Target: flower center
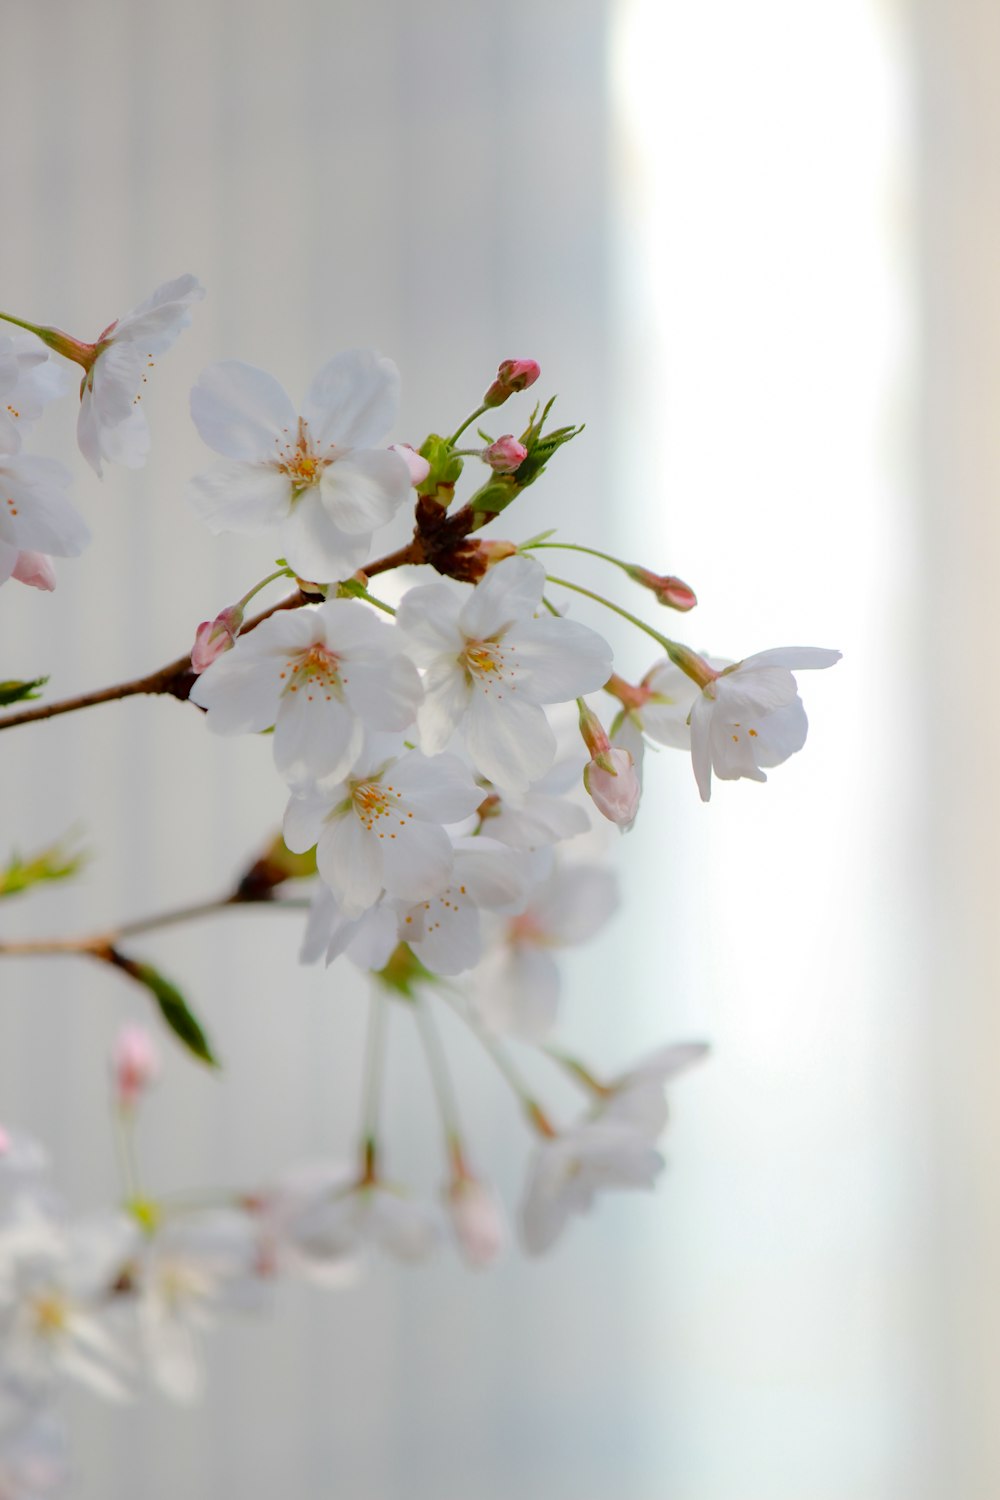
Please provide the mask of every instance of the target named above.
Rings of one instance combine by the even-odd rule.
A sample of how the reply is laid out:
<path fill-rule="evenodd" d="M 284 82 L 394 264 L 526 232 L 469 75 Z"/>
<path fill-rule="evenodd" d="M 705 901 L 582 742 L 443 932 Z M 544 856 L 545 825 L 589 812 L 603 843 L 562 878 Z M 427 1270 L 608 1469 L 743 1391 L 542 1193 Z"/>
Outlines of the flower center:
<path fill-rule="evenodd" d="M 307 420 L 300 416 L 294 438 L 287 428 L 283 429 L 284 441 L 279 437 L 274 438 L 277 451 L 275 461 L 279 470 L 290 478 L 297 489 L 309 488 L 317 483 L 324 469 L 333 461 L 334 453 L 320 454 L 314 449 Z"/>
<path fill-rule="evenodd" d="M 284 693 L 304 692 L 308 701 L 313 701 L 317 694 L 322 695 L 328 703 L 335 695 L 339 700 L 343 698 L 342 688 L 348 679 L 341 676 L 339 656 L 317 642 L 305 652 L 288 660 L 279 676 L 285 680 Z"/>
<path fill-rule="evenodd" d="M 379 838 L 396 839 L 398 828 L 405 827 L 408 820 L 412 820 L 414 814 L 402 807 L 400 795 L 391 784 L 370 780 L 354 783 L 351 794 L 354 810 L 366 831 L 376 833 Z"/>
<path fill-rule="evenodd" d="M 68 1320 L 68 1306 L 66 1300 L 56 1292 L 41 1293 L 34 1298 L 31 1309 L 36 1333 L 42 1337 L 53 1337 L 59 1335 L 66 1328 Z"/>
<path fill-rule="evenodd" d="M 513 679 L 516 663 L 509 660 L 500 642 L 496 638 L 484 640 L 468 640 L 459 660 L 465 671 L 468 680 L 477 682 L 485 691 L 495 690 L 506 684 L 513 690 L 515 686 Z"/>

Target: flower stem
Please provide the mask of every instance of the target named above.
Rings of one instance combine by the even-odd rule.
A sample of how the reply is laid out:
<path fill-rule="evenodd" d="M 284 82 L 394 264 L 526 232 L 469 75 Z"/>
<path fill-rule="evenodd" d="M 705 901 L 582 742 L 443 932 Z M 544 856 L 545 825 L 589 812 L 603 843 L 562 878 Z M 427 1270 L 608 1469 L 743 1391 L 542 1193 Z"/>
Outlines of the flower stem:
<path fill-rule="evenodd" d="M 479 1020 L 472 1009 L 442 988 L 442 996 L 455 1012 L 465 1023 L 490 1057 L 519 1101 L 533 1126 L 546 1137 L 554 1138 L 557 1133 L 502 1046 Z"/>
<path fill-rule="evenodd" d="M 608 562 L 627 572 L 631 565 L 612 555 L 594 548 L 579 544 L 557 543 L 546 541 L 530 541 L 519 547 L 519 551 L 524 552 L 542 549 L 569 550 L 593 556 Z"/>
<path fill-rule="evenodd" d="M 384 1070 L 387 1009 L 387 995 L 376 985 L 371 996 L 365 1062 L 365 1073 L 362 1100 L 360 1137 L 361 1177 L 362 1182 L 374 1182 L 376 1178 L 377 1136 L 378 1116 Z"/>
<path fill-rule="evenodd" d="M 487 406 L 483 403 L 465 419 L 448 440 L 449 447 L 453 447 L 461 436 L 471 424 L 487 411 Z"/>
<path fill-rule="evenodd" d="M 443 1045 L 426 999 L 419 995 L 414 997 L 413 1007 L 431 1079 L 441 1118 L 446 1143 L 452 1151 L 461 1141 L 461 1132 L 458 1117 L 457 1101 Z"/>
<path fill-rule="evenodd" d="M 720 675 L 689 648 L 666 637 L 627 610 L 601 595 L 580 585 L 547 573 L 546 578 L 549 583 L 567 588 L 605 606 L 649 636 L 661 646 L 671 661 L 702 688 Z"/>

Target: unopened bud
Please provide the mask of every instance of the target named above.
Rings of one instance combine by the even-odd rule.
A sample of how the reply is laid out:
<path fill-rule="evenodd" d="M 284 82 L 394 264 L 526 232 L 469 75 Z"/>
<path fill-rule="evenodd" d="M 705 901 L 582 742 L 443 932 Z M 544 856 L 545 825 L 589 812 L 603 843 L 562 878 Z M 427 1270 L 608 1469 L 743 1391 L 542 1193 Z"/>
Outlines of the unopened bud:
<path fill-rule="evenodd" d="M 213 621 L 199 624 L 191 654 L 191 666 L 194 673 L 202 673 L 221 655 L 233 647 L 245 617 L 239 604 L 225 608 Z"/>
<path fill-rule="evenodd" d="M 484 1267 L 494 1262 L 502 1251 L 505 1241 L 504 1223 L 499 1205 L 492 1191 L 475 1177 L 464 1174 L 455 1177 L 447 1190 L 446 1205 L 460 1250 L 467 1263 L 474 1267 Z"/>
<path fill-rule="evenodd" d="M 418 487 L 425 481 L 430 473 L 431 467 L 430 462 L 420 454 L 409 444 L 391 444 L 389 450 L 399 456 L 406 464 L 409 473 L 411 486 Z"/>
<path fill-rule="evenodd" d="M 501 405 L 515 393 L 527 389 L 539 379 L 540 367 L 536 361 L 528 359 L 504 360 L 498 368 L 497 376 L 483 398 L 483 404 L 488 407 L 496 407 Z"/>
<path fill-rule="evenodd" d="M 28 586 L 44 591 L 53 591 L 56 586 L 56 575 L 50 558 L 43 553 L 28 551 L 20 551 L 11 576 Z"/>
<path fill-rule="evenodd" d="M 631 752 L 620 748 L 613 748 L 604 754 L 591 760 L 585 768 L 583 775 L 585 788 L 602 815 L 623 828 L 634 822 L 639 806 L 641 788 Z"/>
<path fill-rule="evenodd" d="M 694 608 L 697 603 L 697 598 L 693 590 L 679 578 L 669 575 L 658 575 L 638 565 L 627 567 L 628 575 L 636 582 L 652 591 L 660 604 L 684 612 Z"/>
<path fill-rule="evenodd" d="M 155 1081 L 160 1069 L 159 1057 L 149 1034 L 142 1028 L 133 1024 L 125 1024 L 119 1033 L 112 1050 L 112 1064 L 115 1095 L 119 1107 L 126 1110 L 134 1109 L 145 1090 Z"/>
<path fill-rule="evenodd" d="M 513 472 L 521 465 L 528 455 L 528 449 L 510 434 L 499 437 L 482 452 L 483 461 L 495 471 L 501 473 Z"/>
<path fill-rule="evenodd" d="M 611 749 L 609 737 L 598 716 L 584 703 L 580 710 L 579 719 L 580 732 L 592 757 L 604 757 Z"/>

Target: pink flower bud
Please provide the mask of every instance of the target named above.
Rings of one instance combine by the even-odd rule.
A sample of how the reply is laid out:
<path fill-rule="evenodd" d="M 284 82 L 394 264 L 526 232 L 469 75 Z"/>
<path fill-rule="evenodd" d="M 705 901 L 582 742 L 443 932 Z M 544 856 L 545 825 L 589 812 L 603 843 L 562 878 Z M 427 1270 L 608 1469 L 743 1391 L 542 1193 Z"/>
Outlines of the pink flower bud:
<path fill-rule="evenodd" d="M 627 572 L 633 580 L 652 591 L 660 604 L 684 612 L 694 608 L 697 603 L 697 598 L 693 590 L 679 578 L 669 575 L 658 575 L 645 568 L 636 565 L 628 568 Z"/>
<path fill-rule="evenodd" d="M 50 558 L 42 553 L 30 551 L 20 551 L 12 572 L 12 576 L 27 585 L 43 591 L 53 591 L 56 586 L 56 575 Z"/>
<path fill-rule="evenodd" d="M 622 827 L 627 827 L 634 821 L 639 807 L 641 788 L 630 751 L 613 747 L 605 754 L 590 761 L 584 770 L 584 784 L 596 807 L 606 818 Z"/>
<path fill-rule="evenodd" d="M 588 707 L 584 704 L 581 708 L 579 716 L 579 726 L 581 734 L 588 749 L 594 758 L 606 756 L 610 749 L 610 740 L 604 727 L 597 715 Z"/>
<path fill-rule="evenodd" d="M 476 1178 L 464 1174 L 454 1178 L 447 1192 L 446 1205 L 460 1250 L 466 1261 L 473 1267 L 484 1267 L 496 1261 L 504 1246 L 505 1233 L 502 1215 L 496 1199 L 491 1190 Z"/>
<path fill-rule="evenodd" d="M 499 366 L 496 378 L 483 398 L 483 404 L 488 407 L 501 406 L 513 393 L 525 390 L 536 382 L 540 374 L 540 366 L 533 360 L 505 360 Z"/>
<path fill-rule="evenodd" d="M 411 486 L 417 487 L 426 480 L 430 472 L 430 462 L 422 456 L 409 444 L 392 444 L 389 451 L 397 454 L 406 464 L 409 472 Z"/>
<path fill-rule="evenodd" d="M 244 618 L 242 609 L 238 604 L 226 608 L 212 622 L 202 622 L 198 627 L 191 655 L 192 671 L 202 673 L 220 656 L 234 645 Z"/>
<path fill-rule="evenodd" d="M 159 1057 L 149 1034 L 142 1028 L 133 1024 L 126 1024 L 121 1028 L 112 1050 L 112 1066 L 116 1099 L 120 1108 L 129 1110 L 134 1109 L 144 1091 L 158 1076 L 160 1066 Z"/>
<path fill-rule="evenodd" d="M 499 438 L 483 451 L 482 458 L 494 471 L 501 473 L 513 472 L 522 464 L 528 454 L 527 448 L 509 433 Z"/>

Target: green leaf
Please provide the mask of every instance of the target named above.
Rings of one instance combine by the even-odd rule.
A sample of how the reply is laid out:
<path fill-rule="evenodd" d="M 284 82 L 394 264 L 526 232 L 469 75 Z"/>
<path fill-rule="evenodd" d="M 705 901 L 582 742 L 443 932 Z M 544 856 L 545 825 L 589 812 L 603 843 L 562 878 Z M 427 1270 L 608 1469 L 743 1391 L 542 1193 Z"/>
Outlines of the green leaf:
<path fill-rule="evenodd" d="M 9 680 L 0 682 L 0 707 L 5 707 L 19 702 L 35 700 L 42 695 L 35 690 L 44 686 L 49 681 L 48 676 L 43 676 L 36 679 L 28 680 Z"/>
<path fill-rule="evenodd" d="M 116 950 L 111 950 L 108 956 L 111 962 L 128 974 L 151 993 L 167 1026 L 193 1056 L 213 1067 L 221 1066 L 213 1052 L 202 1025 L 188 1006 L 181 992 L 152 965 L 127 958 Z"/>
<path fill-rule="evenodd" d="M 86 862 L 88 856 L 85 851 L 71 849 L 68 838 L 25 858 L 16 852 L 12 853 L 5 867 L 0 868 L 0 899 L 21 893 L 36 884 L 66 879 L 76 874 Z"/>

